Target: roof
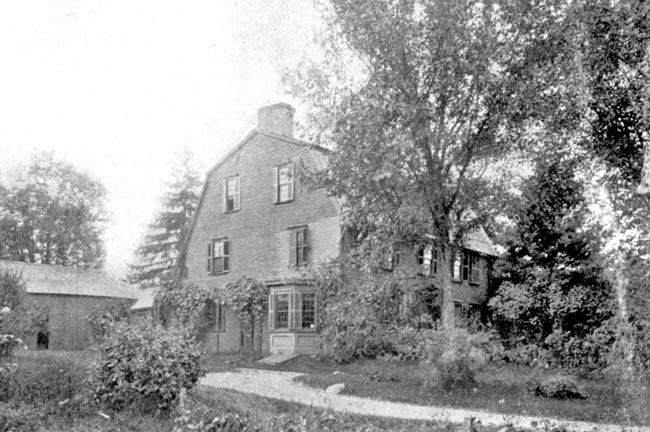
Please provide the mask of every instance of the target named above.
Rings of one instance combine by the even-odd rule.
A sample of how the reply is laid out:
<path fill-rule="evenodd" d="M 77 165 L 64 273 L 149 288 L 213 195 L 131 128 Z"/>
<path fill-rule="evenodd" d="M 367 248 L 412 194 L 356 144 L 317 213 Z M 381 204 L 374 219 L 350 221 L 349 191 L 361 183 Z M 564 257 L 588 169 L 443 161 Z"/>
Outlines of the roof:
<path fill-rule="evenodd" d="M 112 277 L 102 270 L 82 269 L 71 267 L 0 260 L 0 268 L 9 268 L 21 273 L 26 283 L 26 292 L 33 294 L 50 294 L 116 298 L 137 299 L 139 290 Z"/>
<path fill-rule="evenodd" d="M 139 297 L 136 302 L 131 308 L 132 311 L 140 310 L 153 309 L 154 298 L 156 293 L 152 287 L 147 289 L 142 289 L 138 291 Z"/>

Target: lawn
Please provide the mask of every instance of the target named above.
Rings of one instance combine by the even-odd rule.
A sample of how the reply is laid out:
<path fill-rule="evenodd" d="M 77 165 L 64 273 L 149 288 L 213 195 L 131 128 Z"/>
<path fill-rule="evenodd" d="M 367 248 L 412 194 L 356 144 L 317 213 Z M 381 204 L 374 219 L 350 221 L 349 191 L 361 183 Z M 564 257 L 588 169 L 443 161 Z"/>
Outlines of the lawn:
<path fill-rule="evenodd" d="M 516 414 L 538 416 L 545 416 L 569 420 L 624 424 L 650 424 L 650 416 L 645 410 L 631 410 L 621 393 L 618 381 L 610 377 L 603 376 L 578 379 L 579 385 L 589 396 L 585 399 L 558 400 L 536 396 L 531 390 L 535 381 L 557 374 L 567 374 L 567 371 L 535 368 L 505 363 L 489 366 L 477 375 L 475 383 L 467 388 L 454 388 L 447 390 L 441 388 L 427 389 L 423 386 L 422 369 L 417 363 L 376 360 L 361 360 L 345 365 L 329 363 L 310 356 L 300 356 L 278 366 L 260 366 L 249 359 L 230 356 L 212 360 L 212 368 L 216 370 L 230 369 L 235 366 L 264 368 L 300 372 L 306 374 L 295 379 L 316 388 L 324 388 L 337 383 L 345 383 L 344 394 L 425 405 L 441 406 L 492 411 L 510 415 Z"/>
<path fill-rule="evenodd" d="M 97 356 L 96 352 L 40 352 L 20 352 L 16 356 L 0 359 L 0 415 L 0 430 L 27 431 L 171 431 L 180 424 L 174 421 L 181 414 L 180 410 L 166 417 L 144 414 L 132 408 L 119 412 L 108 410 L 92 402 L 84 382 L 89 363 Z M 192 410 L 186 425 L 195 426 L 200 419 L 211 421 L 217 417 L 222 427 L 213 429 L 238 431 L 251 430 L 283 430 L 326 431 L 353 430 L 376 431 L 388 430 L 415 431 L 449 430 L 449 425 L 426 422 L 397 420 L 341 414 L 293 403 L 230 391 L 199 386 L 187 396 L 186 405 Z M 238 356 L 233 356 L 231 364 L 226 356 L 221 363 L 227 366 L 246 360 L 237 360 Z M 7 369 L 11 369 L 18 379 L 7 379 Z M 181 430 L 201 430 L 186 428 Z"/>

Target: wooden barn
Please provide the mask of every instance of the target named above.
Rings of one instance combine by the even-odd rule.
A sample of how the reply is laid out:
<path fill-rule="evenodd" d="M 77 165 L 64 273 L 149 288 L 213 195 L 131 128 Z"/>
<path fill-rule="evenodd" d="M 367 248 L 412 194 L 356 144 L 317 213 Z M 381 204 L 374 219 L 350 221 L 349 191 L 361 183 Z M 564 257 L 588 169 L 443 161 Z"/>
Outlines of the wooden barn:
<path fill-rule="evenodd" d="M 26 342 L 30 349 L 73 350 L 87 349 L 94 341 L 91 328 L 87 317 L 96 305 L 111 303 L 123 303 L 129 308 L 134 304 L 139 296 L 139 290 L 117 280 L 100 270 L 87 270 L 69 267 L 8 261 L 0 261 L 0 268 L 8 268 L 21 274 L 26 283 L 27 298 L 37 305 L 45 307 L 47 312 L 45 325 L 41 331 L 27 338 Z"/>

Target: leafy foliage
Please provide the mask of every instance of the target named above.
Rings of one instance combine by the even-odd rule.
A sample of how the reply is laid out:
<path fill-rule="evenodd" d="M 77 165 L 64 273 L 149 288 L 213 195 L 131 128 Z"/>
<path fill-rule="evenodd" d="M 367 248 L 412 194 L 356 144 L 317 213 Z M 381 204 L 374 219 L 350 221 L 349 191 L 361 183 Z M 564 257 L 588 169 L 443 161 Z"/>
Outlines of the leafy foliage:
<path fill-rule="evenodd" d="M 47 317 L 47 310 L 45 306 L 37 306 L 26 297 L 25 282 L 21 274 L 11 269 L 0 268 L 0 357 L 11 354 L 12 350 L 24 342 L 19 338 L 28 336 L 37 332 Z"/>
<path fill-rule="evenodd" d="M 331 0 L 327 15 L 331 37 L 340 37 L 364 67 L 364 82 L 355 90 L 347 89 L 343 97 L 332 91 L 339 104 L 335 109 L 328 108 L 326 115 L 336 114 L 331 140 L 337 144 L 329 155 L 329 166 L 325 172 L 306 174 L 334 195 L 344 198 L 345 224 L 363 236 L 376 235 L 385 245 L 418 242 L 427 234 L 434 236 L 444 247 L 441 259 L 442 321 L 446 327 L 453 327 L 453 286 L 451 281 L 452 249 L 461 245 L 464 232 L 483 222 L 494 207 L 495 188 L 487 188 L 486 165 L 510 149 L 510 141 L 500 134 L 505 106 L 510 105 L 505 83 L 510 77 L 501 73 L 514 53 L 529 42 L 509 20 L 514 18 L 503 10 L 508 8 L 508 2 L 492 2 L 489 8 L 478 2 L 371 1 Z"/>
<path fill-rule="evenodd" d="M 193 214 L 198 204 L 199 196 L 200 178 L 192 164 L 192 154 L 186 150 L 180 158 L 179 166 L 175 168 L 173 175 L 175 179 L 169 186 L 169 190 L 162 196 L 162 209 L 157 215 L 142 243 L 136 250 L 135 254 L 138 262 L 130 266 L 128 281 L 133 284 L 139 284 L 141 288 L 158 287 L 166 280 L 171 279 L 176 265 L 183 266 L 176 262 L 180 255 L 183 244 L 188 232 Z"/>
<path fill-rule="evenodd" d="M 367 274 L 362 278 L 359 270 L 342 261 L 336 260 L 329 264 L 307 269 L 308 278 L 318 287 L 319 301 L 318 326 L 324 344 L 323 355 L 339 363 L 345 363 L 357 358 L 373 357 L 392 352 L 391 332 L 399 323 L 398 317 L 402 294 L 396 281 L 389 278 L 373 277 Z M 347 279 L 356 274 L 361 281 L 356 280 L 352 283 Z"/>
<path fill-rule="evenodd" d="M 0 258 L 27 262 L 81 267 L 98 268 L 103 265 L 104 249 L 102 237 L 106 220 L 104 205 L 106 191 L 101 183 L 89 175 L 80 171 L 66 162 L 55 160 L 52 155 L 46 153 L 34 157 L 26 173 L 4 189 L 4 193 L 0 194 Z"/>
<path fill-rule="evenodd" d="M 87 318 L 91 326 L 93 336 L 96 341 L 100 341 L 110 333 L 116 324 L 122 322 L 126 322 L 129 316 L 129 307 L 127 302 L 120 302 L 113 300 L 104 300 L 92 308 Z"/>
<path fill-rule="evenodd" d="M 95 399 L 117 410 L 135 404 L 145 411 L 156 412 L 165 412 L 173 408 L 181 389 L 193 387 L 203 373 L 200 364 L 200 349 L 198 344 L 188 332 L 179 329 L 167 331 L 160 326 L 155 326 L 149 321 L 144 321 L 133 326 L 122 324 L 115 326 L 112 333 L 102 341 L 100 358 L 93 366 L 90 383 Z"/>
<path fill-rule="evenodd" d="M 232 309 L 238 312 L 244 333 L 248 335 L 248 341 L 251 351 L 255 351 L 254 334 L 254 330 L 256 326 L 260 329 L 263 327 L 263 320 L 267 317 L 269 288 L 258 280 L 244 276 L 234 282 L 227 283 L 219 292 L 219 296 L 222 302 Z M 259 351 L 262 352 L 262 335 L 260 335 L 259 342 Z"/>
<path fill-rule="evenodd" d="M 605 347 L 590 346 L 588 341 L 612 315 L 613 294 L 611 287 L 606 281 L 598 262 L 598 243 L 594 232 L 586 225 L 585 204 L 581 186 L 575 178 L 575 162 L 561 157 L 555 157 L 549 160 L 539 159 L 534 175 L 524 183 L 519 209 L 514 216 L 515 231 L 501 265 L 501 283 L 495 296 L 490 301 L 494 322 L 511 349 L 520 344 L 536 344 L 541 348 L 551 348 L 549 352 L 562 364 L 575 364 L 576 357 L 585 356 L 600 360 L 600 367 L 605 366 L 606 356 Z"/>

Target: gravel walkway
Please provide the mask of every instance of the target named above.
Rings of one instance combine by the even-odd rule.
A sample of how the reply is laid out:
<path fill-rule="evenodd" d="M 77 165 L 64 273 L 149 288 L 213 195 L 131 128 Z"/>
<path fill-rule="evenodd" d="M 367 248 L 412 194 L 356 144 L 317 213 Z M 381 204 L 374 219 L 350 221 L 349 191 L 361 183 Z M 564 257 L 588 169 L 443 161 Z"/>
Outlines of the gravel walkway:
<path fill-rule="evenodd" d="M 584 432 L 603 431 L 650 432 L 649 427 L 624 427 L 617 425 L 567 421 L 539 417 L 507 415 L 477 410 L 472 410 L 426 406 L 376 400 L 346 395 L 333 394 L 292 381 L 301 373 L 248 369 L 239 369 L 235 372 L 211 373 L 201 380 L 201 384 L 218 388 L 224 388 L 271 398 L 280 399 L 343 412 L 367 415 L 420 420 L 433 420 L 457 424 L 462 423 L 469 417 L 474 417 L 484 425 L 501 425 L 510 424 L 516 427 L 545 430 L 547 425 L 554 426 L 564 425 L 570 431 Z"/>

